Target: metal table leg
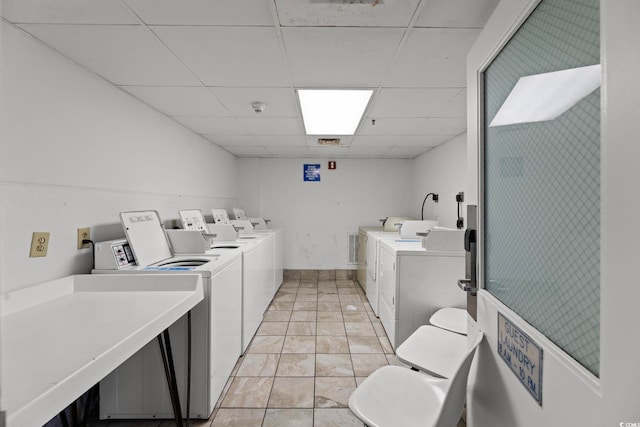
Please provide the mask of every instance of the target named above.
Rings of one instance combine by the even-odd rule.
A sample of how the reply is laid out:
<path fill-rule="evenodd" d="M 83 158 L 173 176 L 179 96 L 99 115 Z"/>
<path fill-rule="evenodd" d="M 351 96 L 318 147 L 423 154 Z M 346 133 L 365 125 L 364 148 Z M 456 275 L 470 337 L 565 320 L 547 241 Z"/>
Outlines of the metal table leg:
<path fill-rule="evenodd" d="M 183 427 L 182 413 L 174 365 L 170 338 L 168 328 L 163 333 L 157 336 L 166 376 L 175 419 L 177 427 Z M 188 329 L 188 337 L 187 386 L 187 408 L 186 427 L 189 423 L 190 399 L 191 367 L 191 312 L 189 311 L 187 315 Z"/>

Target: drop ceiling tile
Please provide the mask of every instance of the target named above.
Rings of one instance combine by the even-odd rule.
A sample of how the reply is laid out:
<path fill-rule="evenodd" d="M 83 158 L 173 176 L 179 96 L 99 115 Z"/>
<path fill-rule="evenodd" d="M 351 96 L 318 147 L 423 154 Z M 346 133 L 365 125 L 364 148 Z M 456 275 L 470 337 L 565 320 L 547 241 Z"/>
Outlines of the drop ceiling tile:
<path fill-rule="evenodd" d="M 121 88 L 160 111 L 171 116 L 231 116 L 229 112 L 206 88 L 200 87 L 169 87 L 147 86 L 125 86 Z"/>
<path fill-rule="evenodd" d="M 266 151 L 273 156 L 289 158 L 301 158 L 309 156 L 309 147 L 266 147 Z M 301 171 L 301 178 L 302 176 L 302 169 Z"/>
<path fill-rule="evenodd" d="M 306 147 L 306 141 L 305 136 L 301 135 L 256 135 L 257 141 L 258 139 L 260 145 L 267 147 Z"/>
<path fill-rule="evenodd" d="M 415 24 L 416 27 L 440 27 L 483 28 L 500 0 L 476 0 L 472 1 L 464 0 L 429 0 L 426 4 Z"/>
<path fill-rule="evenodd" d="M 359 2 L 334 2 L 326 1 L 275 0 L 280 25 L 284 27 L 290 26 L 297 27 L 307 26 L 322 27 L 338 27 L 342 26 L 355 27 L 405 27 L 409 24 L 419 2 L 418 0 L 388 0 L 375 4 L 363 4 Z"/>
<path fill-rule="evenodd" d="M 206 135 L 201 135 L 211 142 L 221 147 L 253 147 L 260 146 L 259 142 L 254 136 L 250 135 Z"/>
<path fill-rule="evenodd" d="M 246 132 L 256 135 L 299 135 L 303 133 L 302 122 L 297 118 L 282 118 L 278 117 L 268 118 L 249 118 L 243 117 L 238 119 L 240 125 Z"/>
<path fill-rule="evenodd" d="M 349 147 L 349 157 L 358 158 L 378 158 L 388 151 L 389 151 L 389 147 Z"/>
<path fill-rule="evenodd" d="M 270 155 L 265 148 L 261 147 L 224 147 L 225 150 L 234 155 L 238 157 L 269 157 Z"/>
<path fill-rule="evenodd" d="M 479 34 L 480 30 L 474 29 L 434 29 L 414 28 L 408 38 L 401 52 L 392 66 L 384 83 L 384 87 L 466 87 L 466 55 Z"/>
<path fill-rule="evenodd" d="M 411 132 L 411 135 L 448 135 L 455 136 L 463 133 L 466 129 L 466 118 L 429 118 L 424 121 Z"/>
<path fill-rule="evenodd" d="M 403 34 L 403 30 L 394 28 L 283 28 L 282 32 L 289 61 L 293 83 L 297 87 L 322 88 L 331 87 L 342 88 L 346 87 L 359 88 L 378 86 L 393 56 Z"/>
<path fill-rule="evenodd" d="M 212 25 L 273 26 L 274 24 L 269 4 L 271 0 L 166 0 L 162 1 L 154 0 L 124 0 L 144 22 L 150 25 Z"/>
<path fill-rule="evenodd" d="M 358 135 L 410 135 L 414 129 L 425 120 L 422 118 L 384 118 L 368 117 L 361 125 Z M 375 125 L 371 123 L 375 119 Z"/>
<path fill-rule="evenodd" d="M 446 105 L 460 92 L 460 88 L 423 88 L 401 89 L 383 88 L 378 93 L 368 113 L 369 116 L 381 118 L 382 117 L 424 117 L 439 116 L 439 111 Z"/>
<path fill-rule="evenodd" d="M 411 159 L 416 157 L 430 150 L 432 148 L 410 147 L 395 147 L 381 155 L 384 158 L 406 158 Z"/>
<path fill-rule="evenodd" d="M 195 132 L 202 135 L 206 134 L 211 135 L 245 135 L 249 134 L 246 130 L 241 127 L 237 119 L 228 117 L 204 117 L 176 116 L 174 119 Z"/>
<path fill-rule="evenodd" d="M 343 158 L 347 156 L 351 148 L 345 147 L 335 147 L 331 146 L 321 147 L 315 146 L 317 147 L 309 147 L 309 154 L 314 157 L 331 158 Z"/>
<path fill-rule="evenodd" d="M 291 89 L 287 88 L 223 87 L 210 87 L 209 89 L 222 104 L 234 115 L 240 117 L 297 117 L 297 105 L 294 93 Z M 254 101 L 264 102 L 267 106 L 262 113 L 256 114 L 251 106 Z"/>
<path fill-rule="evenodd" d="M 467 94 L 466 89 L 463 89 L 448 103 L 441 109 L 437 113 L 434 117 L 466 117 L 467 105 L 467 100 L 466 98 Z"/>
<path fill-rule="evenodd" d="M 2 16 L 11 22 L 18 23 L 76 24 L 137 24 L 138 22 L 122 3 L 102 0 L 2 0 Z"/>
<path fill-rule="evenodd" d="M 403 138 L 398 141 L 395 145 L 395 147 L 434 147 L 442 144 L 453 138 L 449 135 L 411 135 Z"/>
<path fill-rule="evenodd" d="M 379 147 L 384 147 L 389 148 L 395 145 L 398 141 L 403 139 L 405 136 L 389 135 L 359 135 L 354 138 L 351 147 L 356 148 Z"/>
<path fill-rule="evenodd" d="M 153 26 L 152 29 L 162 40 L 206 86 L 234 86 L 289 87 L 286 67 L 275 29 L 266 27 L 221 27 Z"/>
<path fill-rule="evenodd" d="M 139 26 L 105 25 L 65 25 L 25 24 L 20 26 L 56 50 L 116 85 L 185 86 L 193 86 L 198 84 L 189 71 L 147 31 Z"/>

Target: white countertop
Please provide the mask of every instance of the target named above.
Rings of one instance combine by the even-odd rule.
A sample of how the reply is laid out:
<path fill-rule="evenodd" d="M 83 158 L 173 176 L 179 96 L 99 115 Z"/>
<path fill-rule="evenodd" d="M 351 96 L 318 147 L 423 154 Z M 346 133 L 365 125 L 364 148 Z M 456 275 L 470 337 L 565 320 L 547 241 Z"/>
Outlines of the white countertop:
<path fill-rule="evenodd" d="M 192 308 L 203 299 L 202 279 L 200 275 L 139 275 L 75 275 L 8 293 L 2 295 L 1 344 L 2 364 L 1 407 L 7 414 L 7 426 L 12 427 L 42 425 L 67 406 Z"/>

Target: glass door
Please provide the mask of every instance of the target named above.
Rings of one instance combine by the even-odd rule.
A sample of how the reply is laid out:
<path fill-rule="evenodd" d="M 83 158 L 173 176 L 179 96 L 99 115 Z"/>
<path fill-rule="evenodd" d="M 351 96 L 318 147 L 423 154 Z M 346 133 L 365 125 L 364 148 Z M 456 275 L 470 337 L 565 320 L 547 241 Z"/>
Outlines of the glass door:
<path fill-rule="evenodd" d="M 483 150 L 481 154 L 480 217 L 481 225 L 481 279 L 485 289 L 596 376 L 599 376 L 600 350 L 600 61 L 599 1 L 595 0 L 542 0 L 523 24 L 483 72 Z"/>

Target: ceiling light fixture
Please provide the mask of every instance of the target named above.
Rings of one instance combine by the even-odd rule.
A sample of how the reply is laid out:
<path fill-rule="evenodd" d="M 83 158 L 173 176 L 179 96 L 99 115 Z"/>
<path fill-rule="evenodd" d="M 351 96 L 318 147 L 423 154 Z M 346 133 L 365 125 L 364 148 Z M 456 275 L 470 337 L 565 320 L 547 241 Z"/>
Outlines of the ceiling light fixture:
<path fill-rule="evenodd" d="M 297 90 L 304 123 L 306 135 L 354 135 L 374 90 Z"/>
<path fill-rule="evenodd" d="M 601 64 L 552 72 L 521 77 L 489 125 L 491 127 L 522 123 L 536 122 L 552 120 L 558 117 L 592 92 L 601 86 Z"/>

